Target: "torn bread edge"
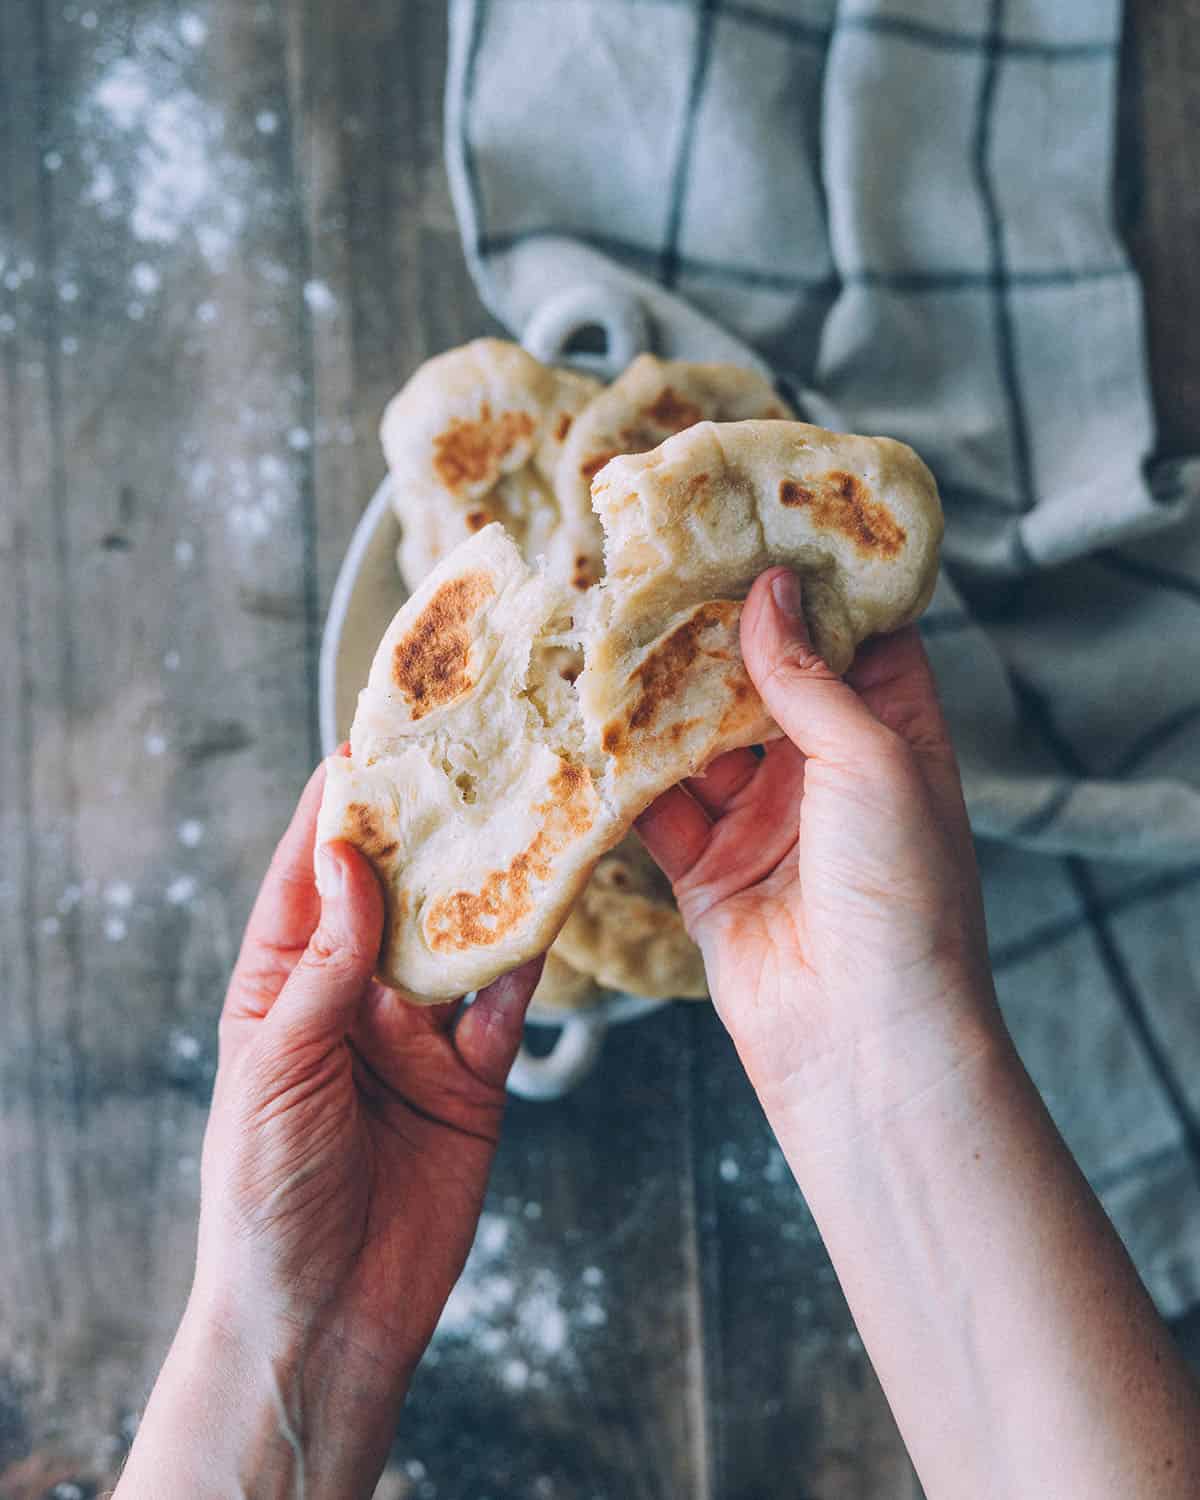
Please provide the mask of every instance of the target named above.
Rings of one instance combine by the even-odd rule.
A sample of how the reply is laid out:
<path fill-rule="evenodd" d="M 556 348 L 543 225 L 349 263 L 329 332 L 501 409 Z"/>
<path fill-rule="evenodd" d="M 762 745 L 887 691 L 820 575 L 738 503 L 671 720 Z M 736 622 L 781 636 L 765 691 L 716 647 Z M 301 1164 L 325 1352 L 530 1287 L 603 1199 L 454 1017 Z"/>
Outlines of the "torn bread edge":
<path fill-rule="evenodd" d="M 425 714 L 396 715 L 400 733 L 381 732 L 361 702 L 351 735 L 351 757 L 331 763 L 318 828 L 319 843 L 345 837 L 371 859 L 388 890 L 388 921 L 377 976 L 414 1004 L 434 1004 L 478 988 L 550 946 L 598 859 L 616 844 L 652 799 L 724 752 L 778 735 L 740 660 L 740 605 L 755 575 L 779 562 L 801 574 L 815 646 L 836 670 L 845 671 L 861 639 L 900 628 L 921 614 L 933 591 L 943 519 L 934 480 L 917 455 L 900 443 L 831 433 L 796 422 L 755 421 L 730 424 L 699 423 L 646 454 L 614 458 L 595 476 L 592 501 L 605 529 L 606 577 L 583 596 L 573 597 L 525 562 L 500 525 L 489 525 L 444 558 L 394 618 L 377 651 L 367 687 L 393 675 L 399 643 L 445 627 L 433 603 L 463 579 L 496 569 L 505 586 L 460 608 L 456 627 L 475 640 L 492 609 L 505 612 L 493 634 L 529 644 L 506 678 L 481 661 L 471 680 L 443 682 L 439 710 L 452 725 L 456 704 L 522 701 L 530 774 L 518 785 L 518 806 L 498 805 L 486 822 L 525 820 L 505 865 L 463 862 L 463 879 L 447 893 L 402 888 L 406 852 L 360 812 L 376 805 L 380 787 L 404 785 L 426 732 L 412 729 Z M 582 652 L 583 670 L 573 683 L 560 669 L 562 652 Z M 794 513 L 776 524 L 774 504 Z M 447 776 L 456 762 L 439 752 Z"/>

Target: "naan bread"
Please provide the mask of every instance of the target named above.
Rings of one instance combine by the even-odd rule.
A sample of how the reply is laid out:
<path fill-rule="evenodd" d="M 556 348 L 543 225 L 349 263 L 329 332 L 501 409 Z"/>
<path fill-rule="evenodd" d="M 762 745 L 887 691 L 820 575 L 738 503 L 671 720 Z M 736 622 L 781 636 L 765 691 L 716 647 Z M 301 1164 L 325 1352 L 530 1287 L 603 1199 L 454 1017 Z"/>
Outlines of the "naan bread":
<path fill-rule="evenodd" d="M 544 555 L 551 575 L 581 592 L 598 579 L 603 571 L 603 535 L 590 503 L 590 482 L 613 455 L 644 452 L 698 421 L 793 415 L 763 377 L 734 365 L 662 361 L 649 354 L 640 356 L 607 389 L 590 377 L 541 364 L 518 345 L 497 339 L 480 339 L 427 361 L 388 405 L 380 430 L 393 482 L 394 507 L 404 532 L 397 560 L 408 588 L 416 588 L 436 563 L 468 535 L 499 519 L 532 565 Z"/>
<path fill-rule="evenodd" d="M 639 358 L 607 389 L 589 379 L 544 367 L 515 344 L 485 338 L 431 360 L 388 407 L 382 429 L 393 478 L 394 505 L 405 532 L 398 559 L 407 587 L 416 588 L 434 565 L 467 535 L 493 519 L 501 519 L 531 565 L 546 555 L 550 572 L 576 589 L 587 588 L 602 572 L 603 532 L 591 506 L 590 480 L 614 453 L 640 453 L 699 420 L 791 416 L 767 380 L 732 364 L 665 362 L 647 354 Z M 566 926 L 555 947 L 587 974 L 638 994 L 662 998 L 674 982 L 681 997 L 703 996 L 702 960 L 682 925 L 669 892 L 650 898 L 647 856 L 641 851 L 622 861 L 601 863 L 596 879 L 630 873 L 628 888 L 618 880 L 581 899 L 587 913 Z M 583 664 L 579 651 L 542 647 L 549 696 L 562 693 L 554 674 L 571 684 Z"/>
<path fill-rule="evenodd" d="M 499 525 L 489 525 L 444 559 L 397 615 L 379 648 L 351 730 L 351 757 L 330 762 L 318 839 L 348 838 L 372 859 L 385 887 L 388 916 L 378 975 L 417 1003 L 433 1003 L 478 987 L 549 946 L 599 859 L 617 844 L 650 800 L 724 751 L 777 734 L 742 665 L 739 643 L 740 602 L 757 573 L 785 562 L 804 579 L 806 612 L 817 648 L 841 672 L 867 635 L 893 630 L 919 615 L 933 592 L 943 520 L 933 478 L 914 452 L 891 440 L 841 436 L 799 423 L 769 420 L 692 426 L 648 454 L 615 458 L 597 474 L 592 497 L 608 538 L 606 582 L 574 601 L 569 585 L 530 568 Z M 586 664 L 576 684 L 548 695 L 546 654 L 579 641 Z"/>
<path fill-rule="evenodd" d="M 554 469 L 554 486 L 563 517 L 570 518 L 575 534 L 593 536 L 593 547 L 602 547 L 602 532 L 593 511 L 590 485 L 599 471 L 614 456 L 643 453 L 658 447 L 667 438 L 704 420 L 727 422 L 756 418 L 786 419 L 794 416 L 767 380 L 753 372 L 732 364 L 664 361 L 648 353 L 638 356 L 617 379 L 580 409 L 564 440 Z"/>
<path fill-rule="evenodd" d="M 541 977 L 532 997 L 533 1004 L 560 1010 L 585 1010 L 597 1005 L 604 997 L 604 993 L 590 974 L 576 969 L 558 955 L 553 945 L 547 953 Z"/>
<path fill-rule="evenodd" d="M 772 565 L 786 564 L 802 577 L 805 613 L 815 648 L 834 671 L 844 673 L 863 639 L 899 628 L 925 610 L 936 582 L 942 515 L 934 478 L 913 450 L 893 440 L 838 434 L 795 421 L 697 425 L 648 454 L 615 458 L 597 475 L 592 497 L 606 534 L 606 583 L 587 600 L 586 667 L 575 685 L 583 716 L 598 729 L 610 781 L 621 786 L 621 805 L 644 805 L 672 782 L 663 777 L 680 764 L 704 765 L 730 743 L 753 744 L 776 733 L 740 662 L 740 604 L 757 575 Z"/>
<path fill-rule="evenodd" d="M 634 833 L 600 859 L 549 952 L 606 988 L 654 999 L 702 999 L 709 995 L 701 951 L 688 936 L 668 881 Z"/>
<path fill-rule="evenodd" d="M 502 527 L 493 522 L 441 562 L 395 616 L 377 652 L 351 728 L 351 756 L 330 761 L 318 839 L 347 838 L 372 860 L 385 887 L 387 920 L 378 973 L 385 981 L 428 1003 L 475 989 L 549 945 L 596 857 L 624 832 L 604 804 L 578 751 L 579 727 L 548 712 L 544 646 L 570 627 L 569 597 L 545 575 L 530 569 Z"/>
<path fill-rule="evenodd" d="M 530 561 L 545 554 L 551 575 L 582 590 L 599 576 L 602 566 L 602 540 L 593 515 L 563 514 L 554 489 L 553 477 L 574 417 L 604 387 L 592 378 L 541 364 L 516 344 L 485 337 L 426 361 L 389 404 L 382 419 L 381 436 L 393 483 L 394 508 L 404 530 L 397 561 L 408 588 L 417 588 L 437 562 L 466 538 L 493 521 L 501 521 Z"/>

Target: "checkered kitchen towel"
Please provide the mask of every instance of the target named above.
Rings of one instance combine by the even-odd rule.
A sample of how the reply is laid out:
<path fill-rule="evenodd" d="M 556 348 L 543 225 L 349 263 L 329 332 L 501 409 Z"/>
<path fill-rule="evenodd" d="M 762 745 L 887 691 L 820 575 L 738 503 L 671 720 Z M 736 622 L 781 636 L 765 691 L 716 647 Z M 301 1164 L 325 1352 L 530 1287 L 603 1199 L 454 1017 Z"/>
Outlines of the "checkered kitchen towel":
<path fill-rule="evenodd" d="M 1154 464 L 1139 287 L 1114 228 L 1113 179 L 1120 0 L 455 0 L 447 113 L 450 175 L 470 265 L 489 308 L 538 352 L 569 323 L 601 323 L 624 358 L 643 342 L 667 355 L 764 363 L 818 421 L 909 440 L 938 474 L 948 518 L 944 574 L 924 629 L 956 736 L 985 877 L 995 967 L 1005 1009 L 1032 1074 L 1167 1314 L 1200 1300 L 1200 463 Z"/>

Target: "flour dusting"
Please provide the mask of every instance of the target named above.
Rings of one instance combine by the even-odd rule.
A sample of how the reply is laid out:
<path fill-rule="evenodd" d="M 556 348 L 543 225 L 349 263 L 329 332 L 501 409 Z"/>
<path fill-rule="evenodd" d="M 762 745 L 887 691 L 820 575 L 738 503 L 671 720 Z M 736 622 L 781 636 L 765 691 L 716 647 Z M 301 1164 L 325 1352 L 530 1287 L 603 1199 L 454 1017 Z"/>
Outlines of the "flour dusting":
<path fill-rule="evenodd" d="M 66 915 L 77 907 L 82 899 L 83 889 L 79 884 L 70 884 L 63 889 L 56 902 L 56 909 L 60 915 Z"/>
<path fill-rule="evenodd" d="M 124 215 L 134 239 L 147 246 L 168 246 L 189 235 L 210 267 L 219 272 L 230 262 L 246 224 L 245 204 L 253 202 L 260 213 L 268 188 L 255 162 L 231 147 L 225 114 L 197 91 L 195 72 L 209 29 L 201 15 L 189 11 L 174 21 L 166 17 L 145 16 L 134 26 L 123 54 L 107 60 L 99 77 L 78 107 L 79 136 L 97 147 L 83 194 L 83 203 L 98 206 L 106 216 Z M 88 12 L 79 19 L 86 27 Z"/>
<path fill-rule="evenodd" d="M 168 883 L 165 892 L 167 903 L 174 906 L 186 906 L 191 903 L 196 893 L 197 888 L 195 880 L 191 877 L 186 875 L 177 877 Z"/>
<path fill-rule="evenodd" d="M 161 275 L 155 267 L 146 262 L 139 262 L 133 266 L 130 275 L 130 279 L 136 291 L 143 296 L 153 295 L 159 289 L 161 282 Z"/>
<path fill-rule="evenodd" d="M 446 1306 L 434 1338 L 433 1352 L 458 1345 L 468 1347 L 474 1359 L 482 1358 L 489 1375 L 507 1390 L 543 1389 L 576 1368 L 578 1341 L 593 1335 L 609 1321 L 603 1298 L 604 1275 L 593 1265 L 572 1278 L 546 1266 L 531 1266 L 524 1211 L 512 1218 L 485 1211 L 467 1265 Z"/>
<path fill-rule="evenodd" d="M 194 13 L 186 13 L 179 19 L 178 30 L 183 41 L 189 46 L 194 48 L 203 45 L 208 33 L 207 25 L 203 19 Z"/>
<path fill-rule="evenodd" d="M 189 1033 L 176 1029 L 171 1032 L 169 1039 L 169 1044 L 172 1054 L 178 1059 L 185 1062 L 192 1062 L 198 1060 L 202 1051 L 200 1041 Z"/>
<path fill-rule="evenodd" d="M 304 300 L 310 309 L 316 313 L 327 313 L 335 309 L 337 305 L 335 296 L 325 282 L 316 279 L 305 282 L 303 289 Z"/>

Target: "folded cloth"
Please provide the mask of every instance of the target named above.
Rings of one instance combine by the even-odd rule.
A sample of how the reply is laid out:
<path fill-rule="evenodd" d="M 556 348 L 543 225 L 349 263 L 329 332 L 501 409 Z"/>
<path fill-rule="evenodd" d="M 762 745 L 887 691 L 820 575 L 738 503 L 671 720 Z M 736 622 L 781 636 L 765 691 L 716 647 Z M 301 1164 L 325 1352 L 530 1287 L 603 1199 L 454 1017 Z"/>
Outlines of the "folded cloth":
<path fill-rule="evenodd" d="M 589 345 L 598 324 L 614 360 L 645 344 L 670 357 L 736 359 L 768 369 L 816 421 L 911 442 L 935 469 L 948 513 L 943 578 L 923 628 L 956 740 L 983 870 L 1000 1000 L 1027 1064 L 1164 1312 L 1177 1315 L 1200 1295 L 1200 460 L 1155 463 L 1139 287 L 1114 225 L 1114 139 L 1121 22 L 1119 0 L 454 0 L 447 105 L 447 160 L 467 257 L 486 305 L 544 358 Z"/>

